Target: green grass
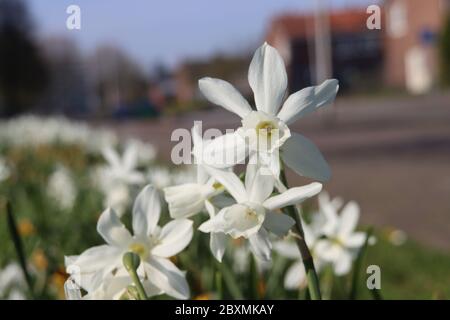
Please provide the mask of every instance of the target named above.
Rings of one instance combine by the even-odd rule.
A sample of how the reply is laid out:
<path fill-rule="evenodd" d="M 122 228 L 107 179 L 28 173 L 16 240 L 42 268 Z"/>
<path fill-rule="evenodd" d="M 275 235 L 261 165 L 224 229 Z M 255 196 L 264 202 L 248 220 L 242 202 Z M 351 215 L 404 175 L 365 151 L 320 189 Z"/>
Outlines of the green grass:
<path fill-rule="evenodd" d="M 403 246 L 394 246 L 384 239 L 380 239 L 379 243 L 373 247 L 369 249 L 365 265 L 376 264 L 381 267 L 382 281 L 382 294 L 385 299 L 450 299 L 450 254 L 446 254 L 435 249 L 425 247 L 413 241 L 407 241 Z"/>

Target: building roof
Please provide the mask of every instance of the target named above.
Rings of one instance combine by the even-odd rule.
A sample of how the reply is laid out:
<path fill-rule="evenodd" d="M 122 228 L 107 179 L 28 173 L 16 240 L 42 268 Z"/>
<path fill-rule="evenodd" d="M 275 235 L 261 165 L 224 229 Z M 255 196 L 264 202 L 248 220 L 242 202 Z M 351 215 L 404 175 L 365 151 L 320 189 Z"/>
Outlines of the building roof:
<path fill-rule="evenodd" d="M 281 32 L 286 36 L 290 38 L 302 38 L 312 36 L 314 33 L 314 11 L 307 14 L 285 14 L 277 16 L 271 21 L 266 39 L 270 42 L 277 33 Z M 343 33 L 367 30 L 366 23 L 367 19 L 369 16 L 364 8 L 354 8 L 342 10 L 330 11 L 330 25 L 332 33 Z"/>

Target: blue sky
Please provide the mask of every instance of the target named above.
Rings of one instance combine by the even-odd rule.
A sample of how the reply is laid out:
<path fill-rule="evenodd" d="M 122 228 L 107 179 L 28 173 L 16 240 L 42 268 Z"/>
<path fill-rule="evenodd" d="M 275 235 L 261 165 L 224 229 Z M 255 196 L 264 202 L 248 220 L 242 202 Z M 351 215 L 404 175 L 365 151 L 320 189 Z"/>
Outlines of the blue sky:
<path fill-rule="evenodd" d="M 147 0 L 27 0 L 36 25 L 36 34 L 45 37 L 51 35 L 63 36 L 75 39 L 84 52 L 88 52 L 101 44 L 114 44 L 126 50 L 132 57 L 145 66 L 158 62 L 174 65 L 183 58 L 207 56 L 219 51 L 234 52 L 257 45 L 262 38 L 270 18 L 277 13 L 301 11 L 311 9 L 315 0 L 167 0 L 163 1 Z M 73 3 L 81 7 L 81 31 L 66 30 L 65 23 L 67 17 L 66 8 Z M 337 7 L 366 4 L 377 1 L 359 0 L 330 0 L 332 6 Z"/>

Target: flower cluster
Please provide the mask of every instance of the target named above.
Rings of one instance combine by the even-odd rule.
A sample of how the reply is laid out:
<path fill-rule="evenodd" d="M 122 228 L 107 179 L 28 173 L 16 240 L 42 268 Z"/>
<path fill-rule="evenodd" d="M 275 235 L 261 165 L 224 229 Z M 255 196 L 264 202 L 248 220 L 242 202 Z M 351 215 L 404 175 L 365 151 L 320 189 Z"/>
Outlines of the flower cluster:
<path fill-rule="evenodd" d="M 108 165 L 100 169 L 108 206 L 121 207 L 107 198 L 112 193 L 115 200 L 129 186 L 139 186 L 151 179 L 153 185 L 147 185 L 136 198 L 132 212 L 132 235 L 122 223 L 123 215 L 110 208 L 103 212 L 98 221 L 97 230 L 107 244 L 88 249 L 79 256 L 66 257 L 67 271 L 72 274 L 65 287 L 69 298 L 98 299 L 137 298 L 136 289 L 145 297 L 163 294 L 182 299 L 189 297 L 189 289 L 184 273 L 169 259 L 187 247 L 193 235 L 193 223 L 190 219 L 205 211 L 207 218 L 198 225 L 198 230 L 210 236 L 210 249 L 215 259 L 222 263 L 229 238 L 246 240 L 242 248 L 248 248 L 258 259 L 260 268 L 267 268 L 270 264 L 273 247 L 281 254 L 296 259 L 300 259 L 300 252 L 285 239 L 289 234 L 299 238 L 301 218 L 292 214 L 298 205 L 321 192 L 323 182 L 330 178 L 330 169 L 320 152 L 310 140 L 290 130 L 289 124 L 334 101 L 338 88 L 338 80 L 331 79 L 317 86 L 305 88 L 285 98 L 287 87 L 287 76 L 282 59 L 274 48 L 265 43 L 256 52 L 251 62 L 248 77 L 256 105 L 254 109 L 230 84 L 220 79 L 204 78 L 199 81 L 200 91 L 213 103 L 219 105 L 241 117 L 241 126 L 231 133 L 212 139 L 203 139 L 199 126 L 192 127 L 192 154 L 196 168 L 195 178 L 184 178 L 177 182 L 162 173 L 152 172 L 146 176 L 138 168 L 138 151 L 135 145 L 128 145 L 121 156 L 112 148 L 102 150 Z M 331 265 L 337 276 L 348 272 L 356 253 L 366 240 L 366 234 L 355 231 L 360 209 L 351 201 L 337 214 L 342 205 L 340 201 L 330 199 L 322 192 L 319 203 L 319 212 L 313 216 L 313 222 L 304 225 L 304 237 L 311 250 L 317 269 L 321 270 L 326 265 Z M 291 267 L 286 277 L 286 288 L 300 287 L 306 277 L 304 265 L 300 260 Z M 294 172 L 317 181 L 303 186 L 288 188 L 285 177 L 284 167 L 290 167 Z M 161 210 L 161 188 L 172 220 L 162 228 L 158 226 Z M 131 252 L 139 258 L 134 276 L 122 258 Z M 244 171 L 238 172 L 241 164 L 245 164 Z M 290 231 L 297 224 L 296 232 Z M 87 293 L 83 296 L 80 287 Z M 127 193 L 124 198 L 131 198 Z"/>
<path fill-rule="evenodd" d="M 192 152 L 197 166 L 198 178 L 196 183 L 169 187 L 164 190 L 172 219 L 189 217 L 206 209 L 210 219 L 200 225 L 199 230 L 211 234 L 210 248 L 215 257 L 221 262 L 226 246 L 226 237 L 248 239 L 253 253 L 262 260 L 270 260 L 272 244 L 269 238 L 270 233 L 280 237 L 286 235 L 295 222 L 293 218 L 281 212 L 282 208 L 298 204 L 320 192 L 323 186 L 317 182 L 301 187 L 287 188 L 280 179 L 281 166 L 285 164 L 301 175 L 320 181 L 326 181 L 330 176 L 329 167 L 318 149 L 306 138 L 290 131 L 288 124 L 333 101 L 338 89 L 338 81 L 329 79 L 319 86 L 306 88 L 289 96 L 283 103 L 287 88 L 287 76 L 282 58 L 274 48 L 265 43 L 256 52 L 250 65 L 248 77 L 250 85 L 253 90 L 256 109 L 255 111 L 231 84 L 222 80 L 209 78 L 200 79 L 199 86 L 202 93 L 213 103 L 221 106 L 242 118 L 242 126 L 235 131 L 211 140 L 203 140 L 195 125 L 192 131 L 194 147 Z M 242 163 L 247 157 L 248 163 L 242 181 L 232 168 L 236 165 Z"/>

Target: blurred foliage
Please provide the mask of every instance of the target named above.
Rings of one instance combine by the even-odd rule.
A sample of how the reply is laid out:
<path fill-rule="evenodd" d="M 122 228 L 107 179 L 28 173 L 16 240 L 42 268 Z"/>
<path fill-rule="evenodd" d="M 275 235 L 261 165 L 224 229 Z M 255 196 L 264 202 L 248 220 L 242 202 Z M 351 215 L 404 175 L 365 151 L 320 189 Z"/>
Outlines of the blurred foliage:
<path fill-rule="evenodd" d="M 445 20 L 445 25 L 442 32 L 440 42 L 440 51 L 441 65 L 441 69 L 440 67 L 442 81 L 445 86 L 450 86 L 450 13 Z"/>

